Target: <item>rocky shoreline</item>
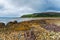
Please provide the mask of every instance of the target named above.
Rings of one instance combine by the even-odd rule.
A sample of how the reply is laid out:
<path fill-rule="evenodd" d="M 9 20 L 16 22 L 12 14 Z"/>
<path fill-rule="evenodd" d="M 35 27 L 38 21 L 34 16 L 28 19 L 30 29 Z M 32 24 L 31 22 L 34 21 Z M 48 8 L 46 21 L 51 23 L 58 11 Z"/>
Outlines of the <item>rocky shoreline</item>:
<path fill-rule="evenodd" d="M 0 39 L 3 40 L 30 40 L 28 39 L 35 40 L 60 40 L 60 26 L 58 25 L 60 22 L 60 20 L 54 19 L 43 19 L 45 20 L 42 19 L 40 20 L 33 20 L 20 22 L 15 21 L 11 22 L 9 22 L 5 25 L 4 23 L 0 23 L 0 36 L 1 34 Z"/>
<path fill-rule="evenodd" d="M 52 20 L 53 22 L 53 19 L 44 19 L 45 20 L 42 19 L 40 20 L 33 20 L 29 21 L 17 22 L 18 21 L 9 22 L 5 25 L 4 23 L 0 23 L 0 27 L 1 29 L 4 28 L 8 30 L 17 30 L 18 31 L 23 30 L 27 30 L 31 29 L 31 27 L 35 27 L 36 26 L 37 27 L 36 24 L 37 25 L 47 30 L 53 31 L 60 32 L 60 26 L 59 26 L 52 22 L 51 24 L 50 21 Z M 55 21 L 59 21 L 60 20 L 55 19 Z M 32 26 L 34 25 L 35 25 L 35 26 Z M 58 22 L 56 22 L 56 23 L 57 23 Z"/>

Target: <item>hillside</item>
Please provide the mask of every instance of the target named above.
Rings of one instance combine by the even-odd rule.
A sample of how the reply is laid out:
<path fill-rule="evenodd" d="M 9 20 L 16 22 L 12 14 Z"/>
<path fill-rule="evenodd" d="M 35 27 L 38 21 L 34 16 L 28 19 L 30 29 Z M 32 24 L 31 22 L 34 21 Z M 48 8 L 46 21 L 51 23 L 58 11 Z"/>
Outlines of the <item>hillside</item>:
<path fill-rule="evenodd" d="M 37 13 L 29 14 L 21 16 L 22 18 L 29 17 L 60 17 L 60 13 L 56 12 L 44 12 L 42 13 Z"/>

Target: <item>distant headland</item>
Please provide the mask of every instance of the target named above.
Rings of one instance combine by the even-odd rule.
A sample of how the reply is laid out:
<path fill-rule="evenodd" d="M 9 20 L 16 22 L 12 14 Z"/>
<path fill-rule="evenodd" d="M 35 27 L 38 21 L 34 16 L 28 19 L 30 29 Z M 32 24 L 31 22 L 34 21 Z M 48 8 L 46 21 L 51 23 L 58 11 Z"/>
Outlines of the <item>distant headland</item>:
<path fill-rule="evenodd" d="M 21 18 L 29 18 L 40 17 L 60 17 L 60 13 L 58 12 L 44 12 L 40 13 L 37 13 L 29 14 L 21 16 Z"/>

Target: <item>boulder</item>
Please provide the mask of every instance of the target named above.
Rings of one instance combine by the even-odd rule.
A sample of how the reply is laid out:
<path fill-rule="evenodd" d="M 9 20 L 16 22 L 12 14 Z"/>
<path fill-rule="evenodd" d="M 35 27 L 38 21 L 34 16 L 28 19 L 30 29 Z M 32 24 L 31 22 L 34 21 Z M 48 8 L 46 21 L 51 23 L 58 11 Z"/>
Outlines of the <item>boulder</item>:
<path fill-rule="evenodd" d="M 18 25 L 17 21 L 12 21 L 14 22 L 8 22 L 6 26 L 7 27 L 11 27 L 16 25 L 17 23 Z"/>
<path fill-rule="evenodd" d="M 5 24 L 4 23 L 0 23 L 0 28 L 4 28 L 5 26 Z"/>

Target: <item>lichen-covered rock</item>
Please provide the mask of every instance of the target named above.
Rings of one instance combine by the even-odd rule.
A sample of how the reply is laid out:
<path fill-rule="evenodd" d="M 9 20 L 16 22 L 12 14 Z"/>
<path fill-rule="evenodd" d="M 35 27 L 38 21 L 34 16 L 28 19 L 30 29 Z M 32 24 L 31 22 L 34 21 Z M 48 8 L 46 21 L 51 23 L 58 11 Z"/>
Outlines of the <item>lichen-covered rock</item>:
<path fill-rule="evenodd" d="M 58 26 L 58 25 L 54 24 L 56 22 L 52 23 L 48 20 L 49 22 L 47 22 L 46 20 L 31 20 L 31 21 L 17 22 L 17 21 L 14 21 L 14 22 L 9 22 L 9 23 L 7 23 L 7 25 L 4 24 L 4 23 L 0 23 L 0 25 L 1 27 L 0 28 L 1 31 L 0 31 L 0 40 L 60 40 L 60 26 Z M 30 30 L 30 29 L 33 29 L 33 30 Z M 53 20 L 54 21 L 54 20 Z M 50 22 L 50 23 L 49 22 Z M 57 22 L 56 23 L 57 23 Z"/>
<path fill-rule="evenodd" d="M 33 30 L 27 30 L 29 31 L 25 31 L 24 35 L 25 39 L 26 40 L 35 40 L 36 38 L 36 37 Z"/>

